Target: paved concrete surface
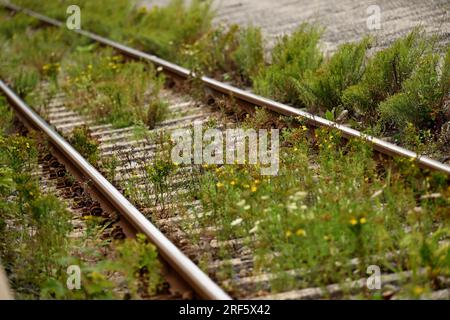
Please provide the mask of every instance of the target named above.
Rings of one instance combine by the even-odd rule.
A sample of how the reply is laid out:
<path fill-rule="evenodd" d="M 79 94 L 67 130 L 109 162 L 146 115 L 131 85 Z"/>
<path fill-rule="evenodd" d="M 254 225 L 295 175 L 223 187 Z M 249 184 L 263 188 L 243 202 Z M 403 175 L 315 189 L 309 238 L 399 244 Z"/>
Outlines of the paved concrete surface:
<path fill-rule="evenodd" d="M 292 32 L 300 24 L 304 22 L 318 23 L 326 28 L 322 41 L 325 52 L 333 52 L 341 42 L 356 41 L 368 34 L 375 35 L 379 39 L 378 47 L 385 46 L 393 40 L 406 33 L 416 26 L 422 25 L 428 33 L 438 33 L 441 44 L 450 44 L 450 0 L 275 0 L 214 0 L 214 6 L 218 12 L 214 23 L 237 23 L 241 25 L 253 24 L 262 27 L 263 31 L 268 42 L 268 47 L 272 46 L 278 36 Z M 371 5 L 377 5 L 380 9 L 380 19 L 381 25 L 379 30 L 370 30 L 367 26 L 367 19 L 372 13 L 366 12 Z M 170 0 L 144 0 L 149 6 L 166 4 Z"/>

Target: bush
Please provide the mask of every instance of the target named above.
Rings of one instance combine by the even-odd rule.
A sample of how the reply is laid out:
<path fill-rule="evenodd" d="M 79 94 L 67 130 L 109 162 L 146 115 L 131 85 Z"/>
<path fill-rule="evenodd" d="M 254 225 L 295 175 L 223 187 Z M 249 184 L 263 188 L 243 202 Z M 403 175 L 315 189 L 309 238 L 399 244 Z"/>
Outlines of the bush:
<path fill-rule="evenodd" d="M 386 100 L 380 103 L 379 109 L 381 118 L 384 123 L 391 124 L 400 130 L 410 123 L 422 129 L 433 127 L 433 121 L 440 108 L 439 104 L 442 101 L 443 95 L 439 81 L 438 70 L 439 54 L 429 54 L 420 59 L 416 68 L 409 79 L 404 81 L 400 92 L 391 96 Z"/>
<path fill-rule="evenodd" d="M 369 38 L 367 38 L 358 43 L 344 44 L 340 46 L 335 54 L 325 63 L 318 69 L 314 71 L 308 70 L 302 80 L 294 80 L 297 88 L 300 99 L 303 104 L 314 110 L 331 110 L 342 105 L 342 92 L 348 87 L 357 83 L 363 76 L 366 51 L 369 47 L 371 42 Z"/>
<path fill-rule="evenodd" d="M 272 54 L 272 64 L 263 70 L 254 78 L 254 90 L 259 94 L 285 102 L 292 103 L 300 103 L 293 79 L 300 81 L 304 79 L 304 75 L 309 70 L 314 71 L 319 67 L 323 59 L 322 54 L 319 48 L 319 42 L 322 32 L 319 28 L 306 24 L 302 24 L 292 35 L 281 38 L 275 47 Z"/>
<path fill-rule="evenodd" d="M 251 80 L 259 74 L 264 66 L 264 45 L 261 28 L 251 26 L 242 30 L 239 35 L 239 46 L 232 56 L 239 69 L 240 77 L 245 84 L 251 84 Z"/>
<path fill-rule="evenodd" d="M 374 56 L 368 63 L 366 70 L 362 78 L 361 82 L 345 90 L 342 96 L 342 100 L 346 108 L 367 116 L 372 116 L 376 115 L 378 108 L 378 104 L 389 97 L 401 91 L 403 82 L 407 80 L 411 76 L 423 57 L 433 49 L 433 42 L 425 36 L 424 32 L 420 29 L 416 28 L 405 37 L 397 40 L 388 48 L 378 52 Z"/>

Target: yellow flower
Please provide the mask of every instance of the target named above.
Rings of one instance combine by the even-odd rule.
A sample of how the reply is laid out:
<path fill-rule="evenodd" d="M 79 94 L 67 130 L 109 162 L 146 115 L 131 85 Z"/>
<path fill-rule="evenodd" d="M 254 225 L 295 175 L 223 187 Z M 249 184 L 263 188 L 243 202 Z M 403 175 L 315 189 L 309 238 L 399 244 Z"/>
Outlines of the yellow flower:
<path fill-rule="evenodd" d="M 287 232 L 286 230 L 285 237 L 288 238 L 292 236 L 292 233 L 289 229 Z"/>
<path fill-rule="evenodd" d="M 230 183 L 233 187 L 236 183 L 233 179 Z"/>
<path fill-rule="evenodd" d="M 251 192 L 256 192 L 257 190 L 257 188 L 254 184 L 251 188 Z"/>
<path fill-rule="evenodd" d="M 326 235 L 322 238 L 326 241 L 329 241 L 330 239 L 330 237 Z"/>
<path fill-rule="evenodd" d="M 361 223 L 359 224 L 365 224 L 367 222 L 366 218 L 362 217 L 364 218 L 360 218 L 359 222 Z"/>
<path fill-rule="evenodd" d="M 244 184 L 243 187 L 247 189 L 251 187 L 247 184 Z"/>
<path fill-rule="evenodd" d="M 303 124 L 302 129 L 303 131 L 307 131 L 309 129 L 304 125 Z"/>
<path fill-rule="evenodd" d="M 305 237 L 306 235 L 306 231 L 303 229 L 299 229 L 296 231 L 296 235 L 300 237 Z"/>
<path fill-rule="evenodd" d="M 351 225 L 355 225 L 359 222 L 354 218 L 353 218 L 349 221 Z"/>
<path fill-rule="evenodd" d="M 223 183 L 219 182 L 215 185 L 219 188 L 220 188 L 224 186 Z"/>
<path fill-rule="evenodd" d="M 419 295 L 423 293 L 424 290 L 425 289 L 419 286 L 416 286 L 413 290 L 413 291 L 415 295 Z"/>

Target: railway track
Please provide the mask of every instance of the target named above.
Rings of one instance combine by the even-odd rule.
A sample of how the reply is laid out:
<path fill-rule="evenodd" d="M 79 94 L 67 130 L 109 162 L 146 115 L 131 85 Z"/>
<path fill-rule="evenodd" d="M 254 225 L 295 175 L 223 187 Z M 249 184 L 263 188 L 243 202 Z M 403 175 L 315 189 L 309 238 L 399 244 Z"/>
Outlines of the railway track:
<path fill-rule="evenodd" d="M 366 278 L 347 281 L 345 285 L 332 283 L 324 288 L 303 285 L 303 289 L 284 290 L 278 293 L 270 293 L 271 282 L 281 276 L 268 272 L 255 272 L 255 258 L 250 243 L 257 240 L 253 235 L 223 239 L 216 225 L 200 225 L 200 218 L 209 214 L 199 201 L 182 195 L 189 192 L 189 182 L 205 172 L 200 166 L 179 167 L 167 182 L 167 187 L 162 192 L 146 182 L 147 165 L 165 151 L 165 143 L 158 140 L 158 136 L 178 128 L 189 128 L 194 121 L 205 124 L 209 122 L 219 123 L 220 128 L 235 127 L 234 122 L 210 106 L 194 100 L 188 95 L 176 93 L 169 89 L 163 90 L 163 97 L 169 106 L 170 115 L 167 120 L 159 123 L 143 137 L 137 138 L 132 127 L 116 129 L 110 124 L 96 124 L 94 119 L 77 113 L 64 105 L 65 94 L 50 95 L 45 84 L 41 86 L 43 95 L 48 95 L 49 103 L 43 106 L 35 106 L 41 116 L 37 114 L 16 95 L 4 82 L 0 82 L 0 88 L 14 107 L 20 118 L 30 127 L 45 133 L 57 154 L 78 179 L 91 182 L 93 193 L 104 203 L 123 217 L 125 233 L 143 233 L 156 245 L 162 257 L 180 278 L 179 282 L 191 288 L 199 297 L 209 299 L 250 298 L 259 299 L 315 299 L 327 297 L 338 298 L 344 295 L 357 296 L 365 291 Z M 365 135 L 358 131 L 231 86 L 207 77 L 201 77 L 201 82 L 214 97 L 233 97 L 243 109 L 252 106 L 264 107 L 280 115 L 302 118 L 308 126 L 333 128 L 349 139 L 358 138 L 366 140 L 381 154 L 411 158 L 421 167 L 449 175 L 450 167 L 379 139 Z M 73 149 L 62 136 L 69 136 L 74 128 L 86 126 L 91 134 L 99 143 L 101 159 L 115 158 L 118 162 L 109 181 Z M 155 57 L 85 31 L 76 32 L 102 44 L 113 48 L 122 54 L 136 59 L 148 61 L 163 69 L 171 78 L 191 79 L 192 75 L 190 71 Z M 392 273 L 382 277 L 382 285 L 390 287 L 387 297 L 394 295 L 401 285 L 413 276 L 411 271 Z M 8 5 L 11 10 L 20 10 L 51 25 L 61 27 L 61 23 L 28 10 Z M 308 270 L 293 269 L 286 272 L 299 281 L 308 274 Z M 431 298 L 449 298 L 450 293 L 448 287 L 432 292 Z M 232 278 L 221 275 L 221 270 L 225 267 L 231 270 Z M 208 256 L 208 264 L 201 269 L 197 266 Z M 349 262 L 357 272 L 359 262 L 354 260 Z M 226 260 L 220 253 L 225 247 L 228 252 Z M 134 205 L 127 199 L 132 195 Z M 448 279 L 443 279 L 443 283 L 448 283 Z"/>

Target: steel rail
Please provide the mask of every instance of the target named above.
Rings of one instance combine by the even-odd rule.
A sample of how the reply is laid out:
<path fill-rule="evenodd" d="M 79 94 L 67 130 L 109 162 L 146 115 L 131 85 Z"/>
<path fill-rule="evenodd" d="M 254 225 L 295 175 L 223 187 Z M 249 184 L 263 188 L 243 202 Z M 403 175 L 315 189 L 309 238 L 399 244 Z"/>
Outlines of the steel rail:
<path fill-rule="evenodd" d="M 301 110 L 252 93 L 222 82 L 216 80 L 206 76 L 201 76 L 201 81 L 206 87 L 214 90 L 220 93 L 253 105 L 266 108 L 282 115 L 287 116 L 299 117 L 305 120 L 309 124 L 315 127 L 324 127 L 333 128 L 340 131 L 345 138 L 357 138 L 365 140 L 371 144 L 375 150 L 384 154 L 409 158 L 414 159 L 420 167 L 442 172 L 450 176 L 450 166 L 394 144 L 372 136 L 363 133 L 359 131 Z M 196 75 L 190 70 L 155 56 L 130 47 L 82 29 L 72 31 L 91 39 L 106 46 L 111 47 L 125 55 L 129 56 L 136 59 L 146 60 L 167 71 L 186 79 Z M 20 7 L 9 2 L 1 2 L 0 4 L 13 11 L 20 11 L 28 15 L 36 18 L 48 24 L 58 27 L 65 27 L 64 23 L 28 9 Z"/>
<path fill-rule="evenodd" d="M 122 214 L 128 222 L 134 226 L 138 232 L 145 234 L 156 247 L 163 258 L 175 271 L 179 273 L 201 298 L 217 300 L 228 300 L 232 298 L 226 293 L 201 270 L 187 257 L 167 238 L 112 185 L 109 181 L 90 164 L 60 135 L 42 118 L 35 112 L 14 92 L 0 79 L 0 89 L 17 112 L 33 125 L 38 130 L 43 132 L 52 144 L 86 177 L 92 182 L 97 190 L 99 190 L 118 212 Z"/>

